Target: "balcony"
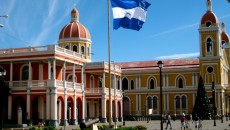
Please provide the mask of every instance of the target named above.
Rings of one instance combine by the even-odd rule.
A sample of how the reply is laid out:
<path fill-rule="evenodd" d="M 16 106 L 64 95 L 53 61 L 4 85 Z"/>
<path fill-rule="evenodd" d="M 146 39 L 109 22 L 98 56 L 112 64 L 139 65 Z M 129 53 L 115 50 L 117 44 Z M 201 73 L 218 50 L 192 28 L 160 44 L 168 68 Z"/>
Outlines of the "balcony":
<path fill-rule="evenodd" d="M 28 81 L 6 81 L 6 84 L 8 84 L 10 88 L 15 89 L 21 89 L 25 88 L 23 89 L 30 88 L 44 88 L 51 87 L 64 88 L 64 87 L 68 89 L 74 89 L 74 88 L 79 91 L 82 91 L 82 87 L 81 83 L 75 83 L 66 81 L 54 80 L 30 80 L 32 81 L 26 80 Z"/>
<path fill-rule="evenodd" d="M 79 53 L 77 53 L 73 51 L 63 48 L 57 45 L 49 45 L 47 46 L 40 46 L 34 47 L 18 48 L 1 49 L 0 50 L 0 57 L 7 58 L 7 57 L 16 56 L 32 55 L 45 54 L 56 53 L 69 57 L 76 59 L 82 60 L 83 59 L 83 55 Z"/>
<path fill-rule="evenodd" d="M 106 94 L 107 95 L 109 95 L 109 88 L 105 88 L 103 91 L 103 88 L 86 88 L 85 91 L 87 95 L 102 95 L 104 91 Z M 115 89 L 111 88 L 111 95 L 114 96 L 122 96 L 122 90 Z"/>

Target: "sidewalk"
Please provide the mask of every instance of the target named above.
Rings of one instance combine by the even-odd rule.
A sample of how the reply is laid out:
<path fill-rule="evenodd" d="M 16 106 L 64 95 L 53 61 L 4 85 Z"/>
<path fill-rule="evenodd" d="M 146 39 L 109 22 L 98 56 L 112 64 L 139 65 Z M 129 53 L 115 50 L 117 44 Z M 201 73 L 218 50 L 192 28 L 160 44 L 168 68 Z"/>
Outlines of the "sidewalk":
<path fill-rule="evenodd" d="M 230 125 L 229 127 L 230 121 L 223 120 L 223 123 L 221 123 L 221 120 L 216 120 L 216 126 L 214 126 L 214 121 L 212 120 L 204 120 L 202 123 L 202 130 L 230 130 Z M 125 126 L 134 126 L 141 125 L 146 126 L 148 130 L 160 130 L 160 121 L 158 120 L 152 120 L 154 121 L 149 121 L 149 123 L 146 122 L 148 121 L 125 121 Z M 180 125 L 180 120 L 175 120 L 177 121 L 172 121 L 172 130 L 181 130 Z M 76 126 L 70 125 L 70 126 L 63 127 L 65 126 L 59 126 L 58 129 L 67 130 L 73 130 L 80 129 L 78 125 Z M 195 129 L 195 125 L 191 120 L 189 123 L 190 127 L 189 129 L 185 129 L 188 130 L 197 130 L 199 129 Z M 121 122 L 117 123 L 117 125 L 118 126 L 124 125 L 122 124 L 124 123 Z M 108 123 L 98 123 L 98 125 L 102 125 L 104 124 L 108 125 Z M 166 123 L 163 124 L 163 129 L 165 130 Z M 169 127 L 168 130 L 170 130 Z M 112 125 L 114 125 L 113 123 Z"/>
<path fill-rule="evenodd" d="M 229 127 L 230 121 L 228 121 L 224 120 L 222 124 L 221 121 L 222 120 L 216 120 L 216 126 L 214 126 L 214 121 L 212 120 L 204 120 L 202 123 L 202 130 L 230 130 L 230 125 Z M 160 121 L 151 121 L 148 123 L 145 121 L 140 121 L 136 122 L 136 121 L 134 122 L 129 121 L 125 122 L 126 126 L 133 126 L 142 125 L 147 126 L 148 130 L 160 130 Z M 180 120 L 175 120 L 177 121 L 172 121 L 172 130 L 181 130 L 180 125 Z M 197 130 L 199 129 L 195 129 L 195 125 L 191 120 L 189 123 L 190 127 L 190 128 L 186 130 Z M 166 125 L 164 122 L 163 127 L 164 130 L 166 126 Z M 170 130 L 169 127 L 168 130 Z"/>

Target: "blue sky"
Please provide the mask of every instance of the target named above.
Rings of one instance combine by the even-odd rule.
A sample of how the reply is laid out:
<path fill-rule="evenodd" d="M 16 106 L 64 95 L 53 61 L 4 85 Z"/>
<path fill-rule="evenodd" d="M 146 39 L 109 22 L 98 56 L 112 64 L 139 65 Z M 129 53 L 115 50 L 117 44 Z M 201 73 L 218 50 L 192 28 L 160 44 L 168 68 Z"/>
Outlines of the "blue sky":
<path fill-rule="evenodd" d="M 79 10 L 80 16 L 80 22 L 91 32 L 92 48 L 92 61 L 108 61 L 107 22 L 107 0 L 0 0 L 0 15 L 8 14 L 10 16 L 7 19 L 0 17 L 0 24 L 4 24 L 4 28 L 0 28 L 0 49 L 33 46 L 42 46 L 52 44 L 57 44 L 59 33 L 64 26 L 70 22 L 70 12 L 75 7 Z M 147 0 L 152 4 L 148 9 L 146 22 L 140 31 L 129 30 L 121 28 L 117 30 L 112 30 L 112 10 L 110 15 L 111 31 L 111 61 L 117 62 L 138 61 L 166 59 L 189 57 L 199 57 L 199 35 L 198 30 L 200 21 L 207 9 L 206 4 L 206 0 Z M 225 22 L 227 33 L 230 33 L 230 3 L 226 0 L 212 0 L 212 9 L 221 22 Z"/>

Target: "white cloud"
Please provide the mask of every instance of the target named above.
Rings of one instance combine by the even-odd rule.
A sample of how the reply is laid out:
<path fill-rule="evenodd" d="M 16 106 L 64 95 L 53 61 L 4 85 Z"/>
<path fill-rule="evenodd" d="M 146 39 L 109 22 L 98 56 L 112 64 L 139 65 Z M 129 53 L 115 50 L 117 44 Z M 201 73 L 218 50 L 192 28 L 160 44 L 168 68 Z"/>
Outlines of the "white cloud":
<path fill-rule="evenodd" d="M 175 54 L 167 56 L 160 56 L 153 59 L 159 60 L 158 59 L 164 60 L 162 59 L 177 59 L 188 58 L 195 57 L 199 57 L 199 53 L 197 51 L 196 53 L 192 53 L 182 54 Z"/>
<path fill-rule="evenodd" d="M 171 33 L 181 30 L 187 29 L 193 27 L 198 26 L 199 23 L 193 23 L 195 24 L 191 24 L 182 26 L 172 29 L 162 32 L 158 33 L 152 36 L 155 37 L 168 34 Z"/>

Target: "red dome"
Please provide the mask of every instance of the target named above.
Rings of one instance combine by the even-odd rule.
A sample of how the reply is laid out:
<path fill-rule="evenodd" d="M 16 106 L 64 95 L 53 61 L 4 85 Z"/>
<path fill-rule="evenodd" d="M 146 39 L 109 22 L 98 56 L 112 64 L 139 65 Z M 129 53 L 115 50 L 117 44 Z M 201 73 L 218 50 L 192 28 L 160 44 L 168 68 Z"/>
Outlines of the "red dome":
<path fill-rule="evenodd" d="M 90 34 L 87 28 L 82 25 L 79 21 L 79 14 L 77 9 L 75 7 L 71 12 L 71 22 L 62 28 L 62 29 L 59 35 L 59 40 L 63 39 L 67 39 L 71 38 L 72 39 L 78 39 L 89 40 L 90 42 L 91 36 L 90 38 Z"/>
<path fill-rule="evenodd" d="M 224 41 L 228 43 L 229 43 L 229 39 L 228 35 L 224 32 L 223 33 L 222 31 L 221 36 L 222 41 Z"/>
<path fill-rule="evenodd" d="M 70 38 L 88 39 L 89 40 L 91 39 L 89 31 L 80 23 L 78 22 L 74 22 L 70 23 L 64 27 L 63 28 L 60 33 L 59 38 L 59 39 Z"/>
<path fill-rule="evenodd" d="M 201 24 L 205 24 L 207 20 L 208 21 L 211 21 L 213 23 L 219 23 L 219 21 L 216 16 L 212 11 L 207 11 L 203 16 L 201 20 Z"/>

